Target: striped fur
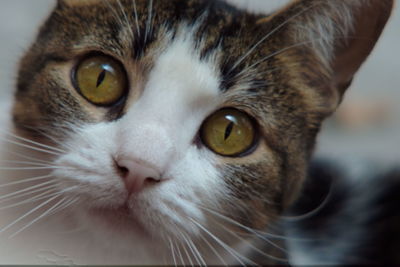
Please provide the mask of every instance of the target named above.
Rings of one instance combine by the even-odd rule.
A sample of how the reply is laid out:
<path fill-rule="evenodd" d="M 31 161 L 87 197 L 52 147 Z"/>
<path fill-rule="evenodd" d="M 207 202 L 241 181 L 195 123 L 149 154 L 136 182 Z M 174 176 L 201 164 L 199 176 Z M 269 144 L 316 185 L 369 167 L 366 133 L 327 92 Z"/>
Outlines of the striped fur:
<path fill-rule="evenodd" d="M 91 255 L 86 258 L 73 249 L 67 253 L 79 255 L 82 263 L 133 263 L 176 264 L 174 247 L 193 250 L 181 259 L 181 264 L 196 263 L 289 263 L 282 239 L 267 238 L 268 247 L 260 261 L 237 255 L 225 246 L 238 250 L 237 254 L 261 254 L 252 244 L 259 244 L 257 231 L 276 231 L 275 236 L 281 234 L 281 229 L 273 229 L 273 225 L 299 194 L 306 176 L 316 137 L 323 120 L 334 112 L 356 72 L 373 48 L 389 16 L 393 1 L 389 0 L 295 0 L 281 10 L 268 14 L 254 14 L 236 8 L 223 1 L 205 0 L 112 0 L 60 0 L 40 30 L 37 39 L 20 62 L 13 116 L 16 134 L 58 147 L 66 152 L 52 159 L 59 166 L 72 168 L 52 171 L 59 190 L 75 186 L 68 196 L 84 198 L 71 214 L 94 240 L 86 241 Z M 81 97 L 70 81 L 74 68 L 83 57 L 94 53 L 108 55 L 120 62 L 128 74 L 129 90 L 125 96 L 111 107 L 97 107 Z M 212 152 L 199 139 L 198 131 L 205 119 L 215 111 L 226 107 L 240 109 L 255 119 L 258 141 L 251 153 L 238 157 L 223 157 Z M 132 154 L 160 168 L 167 181 L 134 196 L 127 195 L 113 161 L 114 155 Z M 122 205 L 134 215 L 136 226 L 121 233 L 92 218 L 87 211 L 92 207 L 114 210 Z"/>

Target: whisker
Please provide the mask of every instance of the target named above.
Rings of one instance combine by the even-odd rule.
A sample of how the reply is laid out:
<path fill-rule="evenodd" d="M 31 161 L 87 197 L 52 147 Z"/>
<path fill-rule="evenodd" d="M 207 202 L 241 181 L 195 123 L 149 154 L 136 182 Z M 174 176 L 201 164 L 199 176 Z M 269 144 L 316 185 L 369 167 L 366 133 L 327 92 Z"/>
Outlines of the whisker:
<path fill-rule="evenodd" d="M 104 0 L 104 1 L 108 7 L 110 11 L 111 11 L 116 22 L 119 26 L 124 27 L 124 24 L 117 11 L 111 4 L 109 1 L 110 0 Z"/>
<path fill-rule="evenodd" d="M 30 215 L 34 212 L 38 210 L 52 201 L 58 197 L 60 196 L 58 195 L 55 196 L 51 198 L 39 205 L 34 208 L 20 217 L 15 220 L 11 223 L 1 229 L 0 230 L 0 234 L 4 232 L 8 229 L 13 226 L 17 223 Z"/>
<path fill-rule="evenodd" d="M 196 253 L 200 262 L 203 266 L 207 266 L 207 265 L 204 259 L 196 245 L 193 243 L 193 239 L 192 241 L 188 236 L 189 242 L 192 245 L 190 246 L 194 249 L 195 255 Z"/>
<path fill-rule="evenodd" d="M 170 237 L 168 238 L 170 247 L 173 260 L 174 264 L 174 266 L 178 266 L 177 263 L 175 256 L 175 251 L 174 246 Z"/>
<path fill-rule="evenodd" d="M 60 147 L 66 149 L 66 150 L 70 149 L 71 151 L 71 147 L 68 146 L 66 142 L 63 142 L 57 139 L 56 137 L 49 134 L 45 131 L 45 129 L 40 128 L 36 127 L 31 129 L 38 132 L 39 133 L 43 136 L 50 140 L 56 144 Z M 57 128 L 62 129 L 65 127 L 60 126 Z"/>
<path fill-rule="evenodd" d="M 189 253 L 188 252 L 185 245 L 182 246 L 182 247 L 184 251 L 191 266 L 194 267 L 194 265 Z M 188 245 L 187 241 L 184 237 L 182 232 L 178 230 L 178 232 L 183 238 L 186 244 Z"/>
<path fill-rule="evenodd" d="M 49 154 L 59 156 L 63 154 L 56 152 L 55 152 L 40 148 L 35 147 L 27 144 L 19 143 L 15 141 L 0 137 L 0 139 L 9 143 L 14 144 L 18 146 L 28 148 L 34 151 L 43 152 Z"/>
<path fill-rule="evenodd" d="M 4 199 L 1 200 L 0 203 L 7 202 L 9 202 L 13 200 L 32 195 L 32 194 L 42 192 L 46 190 L 50 190 L 42 194 L 49 193 L 49 191 L 54 191 L 56 187 L 55 185 L 50 185 L 48 186 L 34 190 L 25 192 L 25 193 L 20 194 Z M 0 210 L 7 209 L 5 208 L 10 206 L 8 206 L 4 207 L 1 207 Z M 41 195 L 35 195 L 33 198 L 40 196 Z M 13 206 L 13 204 L 10 205 Z"/>
<path fill-rule="evenodd" d="M 225 243 L 218 238 L 203 226 L 199 223 L 197 222 L 193 219 L 189 217 L 188 219 L 190 220 L 201 229 L 206 233 L 213 239 L 222 247 L 232 255 L 242 266 L 246 266 L 246 264 L 239 258 L 241 258 L 250 263 L 251 264 L 255 264 L 254 262 L 235 251 L 231 248 Z"/>
<path fill-rule="evenodd" d="M 32 190 L 36 188 L 43 187 L 45 185 L 54 184 L 54 181 L 50 180 L 52 181 L 47 181 L 39 184 L 28 187 L 21 190 L 16 191 L 5 195 L 2 195 L 0 198 L 0 200 L 6 199 L 6 198 L 17 195 L 21 193 L 27 192 L 32 192 Z"/>
<path fill-rule="evenodd" d="M 195 245 L 193 243 L 188 236 L 183 233 L 182 232 L 182 236 L 187 244 L 191 252 L 191 253 L 194 257 L 197 263 L 196 262 L 196 266 L 201 266 L 203 263 L 203 266 L 207 266 L 206 265 L 199 252 L 196 247 L 192 247 Z"/>
<path fill-rule="evenodd" d="M 48 166 L 44 167 L 0 167 L 0 170 L 16 170 L 14 171 L 21 170 L 45 170 L 62 169 L 66 170 L 68 169 L 72 170 L 74 168 L 69 167 L 55 166 Z"/>
<path fill-rule="evenodd" d="M 153 9 L 153 0 L 149 0 L 148 11 L 148 16 L 146 24 L 146 28 L 145 32 L 144 43 L 147 43 L 148 36 L 151 32 L 152 31 Z"/>
<path fill-rule="evenodd" d="M 30 144 L 35 145 L 42 148 L 49 150 L 47 151 L 52 151 L 62 153 L 66 153 L 66 151 L 60 149 L 55 147 L 43 144 L 23 137 L 21 137 L 10 132 L 6 132 L 4 133 L 21 141 L 22 141 L 26 142 Z"/>
<path fill-rule="evenodd" d="M 261 236 L 259 232 L 244 225 L 234 220 L 211 209 L 198 205 L 199 208 L 209 212 L 218 217 L 239 227 L 251 233 L 252 233 L 261 238 L 265 238 L 262 236 Z M 280 236 L 268 233 L 263 233 L 266 235 L 272 238 L 283 239 L 285 239 L 285 237 Z M 271 242 L 270 240 L 266 240 L 267 242 Z M 278 249 L 282 249 L 283 248 L 277 247 Z M 275 244 L 271 243 L 271 245 L 275 245 L 276 246 Z"/>
<path fill-rule="evenodd" d="M 63 153 L 67 152 L 59 148 L 47 145 L 34 141 L 30 139 L 19 136 L 10 132 L 6 132 L 5 134 L 9 135 L 21 141 L 27 142 L 27 143 L 41 147 L 45 149 L 47 149 L 51 151 L 53 150 L 54 151 L 62 153 Z"/>
<path fill-rule="evenodd" d="M 53 164 L 53 162 L 49 161 L 47 161 L 31 157 L 25 155 L 12 151 L 7 151 L 7 154 L 9 154 L 17 156 L 23 159 L 29 160 L 33 160 L 31 161 L 34 162 L 46 164 Z"/>
<path fill-rule="evenodd" d="M 178 244 L 174 242 L 175 243 L 178 254 L 179 257 L 182 265 L 185 265 L 185 261 L 183 260 L 183 256 L 181 252 L 181 250 L 179 244 Z"/>
<path fill-rule="evenodd" d="M 300 11 L 276 27 L 266 35 L 262 38 L 254 45 L 249 49 L 247 53 L 246 53 L 236 61 L 233 65 L 230 70 L 231 71 L 240 65 L 243 61 L 244 60 L 254 52 L 257 47 L 270 37 L 275 33 L 277 32 L 291 21 L 297 17 L 304 13 L 310 9 L 316 6 L 316 4 L 314 4 Z"/>
<path fill-rule="evenodd" d="M 209 241 L 208 243 L 208 240 L 201 235 L 200 236 L 200 237 L 208 246 L 211 250 L 217 257 L 221 262 L 223 265 L 227 266 L 227 264 L 222 257 L 214 247 L 214 245 L 213 247 Z"/>
<path fill-rule="evenodd" d="M 221 226 L 224 230 L 232 235 L 244 243 L 245 243 L 251 248 L 255 251 L 264 256 L 273 260 L 281 262 L 289 262 L 285 259 L 276 257 L 272 255 L 266 253 L 262 251 L 258 248 L 245 239 L 241 237 L 233 231 L 230 230 L 225 226 L 215 221 L 213 221 L 217 224 Z M 282 248 L 281 248 L 276 245 L 275 247 L 278 247 L 281 251 L 282 249 L 285 253 L 289 253 L 287 251 Z M 271 244 L 271 242 L 267 242 L 270 244 Z"/>
<path fill-rule="evenodd" d="M 73 198 L 67 201 L 62 205 L 61 205 L 51 212 L 49 215 L 52 215 L 68 208 L 72 205 L 79 201 L 79 198 Z"/>
<path fill-rule="evenodd" d="M 0 208 L 0 210 L 3 210 L 31 203 L 35 202 L 39 200 L 45 199 L 52 196 L 60 194 L 60 195 L 75 187 L 76 186 L 71 186 L 70 188 L 60 191 L 59 190 L 51 189 L 41 194 L 35 196 L 31 198 L 14 204 Z"/>
<path fill-rule="evenodd" d="M 37 166 L 46 167 L 51 167 L 52 165 L 41 163 L 32 162 L 28 161 L 24 161 L 10 160 L 0 160 L 0 163 L 8 163 L 24 165 L 32 165 L 33 167 Z"/>
<path fill-rule="evenodd" d="M 127 15 L 120 1 L 121 0 L 117 0 L 117 3 L 120 9 L 125 21 L 126 21 L 126 24 L 129 29 L 130 36 L 131 38 L 129 39 L 133 40 L 135 36 L 132 28 L 133 28 L 131 23 L 127 16 Z"/>
<path fill-rule="evenodd" d="M 39 221 L 39 220 L 43 218 L 47 215 L 64 201 L 67 199 L 65 197 L 62 199 L 50 208 L 35 219 L 29 223 L 13 234 L 9 236 L 9 239 L 11 239 L 17 235 L 31 226 L 35 223 Z"/>
<path fill-rule="evenodd" d="M 312 44 L 320 40 L 324 40 L 323 36 L 319 38 L 315 38 L 312 40 L 300 42 L 283 48 L 264 57 L 252 64 L 253 65 L 248 66 L 239 72 L 238 76 L 242 75 L 259 64 L 260 64 L 273 57 L 278 55 L 295 48 L 307 45 L 308 44 Z M 346 37 L 335 37 L 335 39 L 339 39 L 343 38 L 344 39 Z"/>
<path fill-rule="evenodd" d="M 14 182 L 12 182 L 0 185 L 0 188 L 14 185 L 25 183 L 33 181 L 41 180 L 43 179 L 50 178 L 53 176 L 51 175 L 46 175 L 42 176 L 39 176 L 25 179 L 16 181 Z"/>
<path fill-rule="evenodd" d="M 240 228 L 245 230 L 251 233 L 261 239 L 265 241 L 274 247 L 285 253 L 288 253 L 287 250 L 286 250 L 269 239 L 253 229 L 250 228 L 228 217 L 210 209 L 203 207 L 199 206 L 199 208 L 209 212 L 220 218 L 233 224 L 240 227 Z M 215 221 L 214 220 L 215 223 L 220 225 L 220 226 L 224 227 L 223 225 Z M 279 259 L 277 258 L 276 258 L 277 260 Z"/>
<path fill-rule="evenodd" d="M 138 19 L 138 15 L 137 11 L 136 0 L 133 0 L 133 4 L 134 10 L 135 20 L 137 32 L 137 33 L 140 38 L 140 29 Z"/>
<path fill-rule="evenodd" d="M 322 202 L 314 209 L 304 214 L 296 216 L 281 216 L 281 219 L 292 222 L 300 221 L 311 217 L 319 212 L 325 207 L 332 195 L 333 191 L 332 187 L 330 187 L 328 192 L 326 196 Z"/>
<path fill-rule="evenodd" d="M 312 43 L 317 40 L 312 40 L 314 41 L 306 41 L 294 44 L 295 45 L 288 46 L 284 48 L 270 54 L 269 55 L 262 58 L 251 65 L 243 69 L 238 75 L 239 76 L 247 72 L 251 69 L 265 61 L 273 57 L 292 49 Z M 322 39 L 321 37 L 320 39 Z"/>

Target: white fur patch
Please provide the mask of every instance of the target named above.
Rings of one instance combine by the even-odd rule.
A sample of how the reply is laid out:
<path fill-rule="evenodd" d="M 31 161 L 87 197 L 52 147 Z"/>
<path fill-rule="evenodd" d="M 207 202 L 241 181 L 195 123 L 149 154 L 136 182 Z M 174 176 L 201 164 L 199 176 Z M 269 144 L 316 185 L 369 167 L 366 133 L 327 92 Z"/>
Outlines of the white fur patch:
<path fill-rule="evenodd" d="M 163 252 L 170 254 L 168 240 L 183 240 L 187 234 L 192 240 L 204 232 L 190 220 L 195 221 L 208 228 L 212 228 L 207 221 L 207 217 L 198 205 L 206 206 L 214 209 L 219 198 L 224 196 L 224 185 L 214 164 L 214 154 L 205 149 L 198 148 L 195 143 L 199 129 L 204 119 L 218 107 L 220 101 L 219 78 L 213 57 L 207 61 L 201 60 L 187 29 L 173 39 L 155 61 L 154 67 L 150 72 L 142 94 L 127 110 L 126 114 L 120 119 L 113 122 L 82 126 L 72 135 L 68 144 L 69 151 L 57 160 L 58 165 L 69 167 L 69 169 L 58 169 L 53 173 L 59 178 L 59 185 L 70 190 L 68 194 L 80 198 L 82 202 L 74 212 L 83 227 L 94 236 L 94 248 L 103 247 L 113 244 L 113 250 L 130 256 L 121 261 L 121 255 L 108 262 L 117 263 L 164 263 L 161 258 Z M 137 194 L 130 196 L 128 201 L 129 207 L 136 219 L 152 236 L 165 242 L 161 249 L 155 249 L 150 237 L 143 239 L 143 233 L 136 228 L 121 235 L 109 233 L 110 229 L 104 227 L 88 214 L 90 208 L 114 208 L 122 206 L 127 200 L 128 194 L 114 164 L 116 157 L 142 162 L 156 169 L 162 174 L 162 181 L 154 186 L 147 187 Z"/>

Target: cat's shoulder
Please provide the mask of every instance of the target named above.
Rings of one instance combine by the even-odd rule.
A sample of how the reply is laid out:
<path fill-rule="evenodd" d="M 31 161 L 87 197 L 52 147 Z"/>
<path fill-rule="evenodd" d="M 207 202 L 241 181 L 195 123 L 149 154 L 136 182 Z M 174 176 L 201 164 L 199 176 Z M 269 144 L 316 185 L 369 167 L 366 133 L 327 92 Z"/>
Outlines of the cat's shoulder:
<path fill-rule="evenodd" d="M 398 208 L 400 204 L 400 168 L 383 164 L 378 164 L 362 159 L 348 159 L 337 162 L 318 159 L 312 162 L 309 169 L 309 179 L 305 185 L 301 196 L 290 212 L 293 219 L 286 222 L 292 255 L 292 259 L 295 263 L 306 264 L 330 263 L 335 264 L 351 264 L 362 263 L 366 264 L 400 262 L 399 254 L 397 252 L 400 248 L 400 242 L 397 237 L 400 233 L 400 212 Z"/>

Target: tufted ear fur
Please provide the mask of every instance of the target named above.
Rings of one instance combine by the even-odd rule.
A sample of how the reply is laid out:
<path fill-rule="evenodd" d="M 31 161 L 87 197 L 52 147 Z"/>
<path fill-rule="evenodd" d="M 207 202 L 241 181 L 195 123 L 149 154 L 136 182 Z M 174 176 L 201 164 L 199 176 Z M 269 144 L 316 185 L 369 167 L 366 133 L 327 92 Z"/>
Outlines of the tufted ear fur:
<path fill-rule="evenodd" d="M 291 38 L 291 40 L 287 40 L 288 44 L 302 44 L 309 49 L 313 50 L 319 64 L 325 69 L 324 73 L 329 73 L 330 91 L 328 94 L 330 98 L 326 113 L 332 113 L 339 103 L 345 91 L 351 83 L 355 74 L 370 53 L 374 47 L 391 13 L 394 0 L 296 0 L 266 20 L 286 21 L 284 28 L 285 35 Z"/>

